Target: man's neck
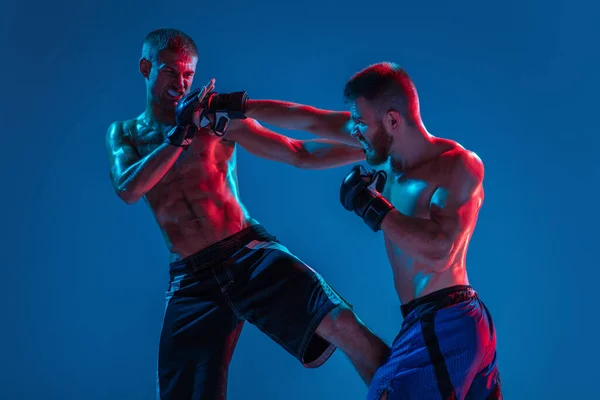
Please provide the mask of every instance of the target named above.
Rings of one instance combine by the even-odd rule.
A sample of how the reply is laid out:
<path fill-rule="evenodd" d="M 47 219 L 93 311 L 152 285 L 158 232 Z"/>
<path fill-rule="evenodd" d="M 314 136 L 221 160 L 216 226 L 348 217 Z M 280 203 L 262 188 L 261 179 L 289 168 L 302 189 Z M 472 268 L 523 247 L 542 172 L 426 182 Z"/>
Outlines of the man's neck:
<path fill-rule="evenodd" d="M 148 97 L 144 114 L 145 118 L 149 124 L 163 126 L 174 126 L 176 122 L 175 117 L 175 110 L 162 107 L 155 103 Z"/>
<path fill-rule="evenodd" d="M 406 130 L 401 137 L 395 137 L 390 153 L 390 163 L 392 168 L 397 171 L 401 172 L 413 169 L 425 161 L 433 157 L 436 150 L 434 143 L 434 139 L 426 130 L 422 125 Z"/>

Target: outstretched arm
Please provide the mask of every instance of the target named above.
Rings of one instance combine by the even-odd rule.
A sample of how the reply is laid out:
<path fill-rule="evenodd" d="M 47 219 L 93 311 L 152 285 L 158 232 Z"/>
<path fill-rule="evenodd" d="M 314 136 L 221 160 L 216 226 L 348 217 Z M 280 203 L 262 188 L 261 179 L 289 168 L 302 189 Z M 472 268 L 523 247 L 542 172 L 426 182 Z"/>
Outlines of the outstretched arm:
<path fill-rule="evenodd" d="M 297 140 L 274 132 L 262 126 L 258 121 L 249 118 L 242 120 L 232 120 L 227 132 L 227 139 L 234 141 L 251 153 L 262 158 L 285 163 L 299 168 L 312 169 L 326 169 L 346 165 L 364 160 L 366 153 L 360 148 L 325 139 L 307 140 Z"/>
<path fill-rule="evenodd" d="M 333 140 L 357 147 L 361 147 L 360 143 L 350 135 L 351 120 L 349 112 L 324 110 L 307 105 L 277 100 L 247 100 L 247 116 L 278 127 L 286 129 L 305 131 L 321 137 Z"/>

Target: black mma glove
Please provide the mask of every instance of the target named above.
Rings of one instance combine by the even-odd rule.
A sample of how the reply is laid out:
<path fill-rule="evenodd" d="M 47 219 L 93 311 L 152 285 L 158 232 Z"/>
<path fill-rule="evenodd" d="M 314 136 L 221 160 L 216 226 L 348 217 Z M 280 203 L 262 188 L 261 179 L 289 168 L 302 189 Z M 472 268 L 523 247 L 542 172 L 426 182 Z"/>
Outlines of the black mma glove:
<path fill-rule="evenodd" d="M 208 115 L 214 116 L 214 124 L 212 129 L 216 136 L 224 136 L 228 125 L 231 119 L 245 119 L 246 117 L 248 95 L 246 91 L 229 93 L 219 93 L 213 92 L 207 95 L 203 102 L 203 119 L 209 119 Z"/>
<path fill-rule="evenodd" d="M 349 211 L 353 211 L 375 232 L 380 231 L 382 221 L 389 211 L 394 208 L 389 201 L 384 198 L 379 192 L 385 187 L 386 175 L 384 171 L 380 171 L 375 173 L 368 173 L 362 166 L 358 165 L 353 167 L 351 171 L 345 178 L 340 188 L 340 200 L 345 209 Z M 375 181 L 376 190 L 372 190 L 368 187 Z"/>
<path fill-rule="evenodd" d="M 203 103 L 200 100 L 200 95 L 203 89 L 199 88 L 192 91 L 179 101 L 176 107 L 175 113 L 176 123 L 176 127 L 169 132 L 166 138 L 165 142 L 175 146 L 187 148 L 193 140 L 199 128 L 193 121 L 194 113 L 198 111 Z"/>

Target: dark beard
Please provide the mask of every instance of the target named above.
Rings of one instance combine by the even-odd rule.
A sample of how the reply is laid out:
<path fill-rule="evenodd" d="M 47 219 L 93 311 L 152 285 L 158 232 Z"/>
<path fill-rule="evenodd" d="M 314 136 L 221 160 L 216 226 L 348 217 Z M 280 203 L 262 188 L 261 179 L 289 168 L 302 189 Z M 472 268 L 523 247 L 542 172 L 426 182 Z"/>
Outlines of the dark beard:
<path fill-rule="evenodd" d="M 384 163 L 388 159 L 391 146 L 393 140 L 392 136 L 387 134 L 384 129 L 383 125 L 378 127 L 378 128 L 371 142 L 371 147 L 366 153 L 366 160 L 368 164 L 373 165 L 378 165 Z"/>

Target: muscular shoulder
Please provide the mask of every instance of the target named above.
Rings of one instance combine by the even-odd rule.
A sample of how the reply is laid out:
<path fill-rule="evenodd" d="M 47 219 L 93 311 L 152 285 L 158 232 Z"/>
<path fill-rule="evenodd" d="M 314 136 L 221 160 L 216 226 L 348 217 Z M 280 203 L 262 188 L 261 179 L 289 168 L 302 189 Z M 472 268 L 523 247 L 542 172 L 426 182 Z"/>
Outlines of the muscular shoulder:
<path fill-rule="evenodd" d="M 475 152 L 468 150 L 458 144 L 445 154 L 448 169 L 450 173 L 448 181 L 448 185 L 457 197 L 457 201 L 465 201 L 472 197 L 475 192 L 482 187 L 484 176 L 484 165 L 482 160 Z"/>
<path fill-rule="evenodd" d="M 113 121 L 109 126 L 106 133 L 105 142 L 106 146 L 108 150 L 113 150 L 119 146 L 123 142 L 125 138 L 123 126 L 123 121 Z"/>
<path fill-rule="evenodd" d="M 474 183 L 479 183 L 483 181 L 484 173 L 484 164 L 480 157 L 474 152 L 461 147 L 458 147 L 452 151 L 450 155 L 456 176 Z"/>
<path fill-rule="evenodd" d="M 115 121 L 110 124 L 107 130 L 106 135 L 106 140 L 107 144 L 117 144 L 126 143 L 131 141 L 131 135 L 132 127 L 135 127 L 137 120 L 135 119 L 129 119 L 131 120 L 119 121 Z"/>

